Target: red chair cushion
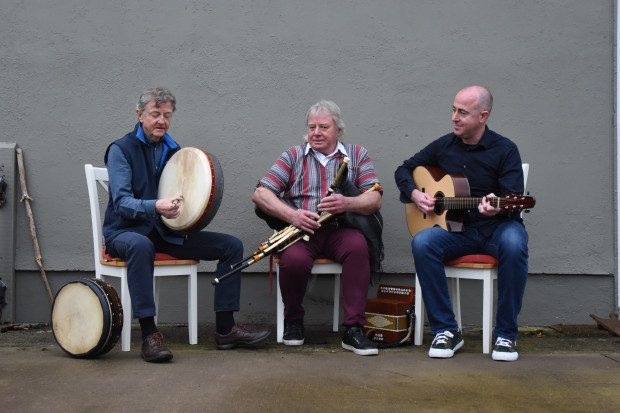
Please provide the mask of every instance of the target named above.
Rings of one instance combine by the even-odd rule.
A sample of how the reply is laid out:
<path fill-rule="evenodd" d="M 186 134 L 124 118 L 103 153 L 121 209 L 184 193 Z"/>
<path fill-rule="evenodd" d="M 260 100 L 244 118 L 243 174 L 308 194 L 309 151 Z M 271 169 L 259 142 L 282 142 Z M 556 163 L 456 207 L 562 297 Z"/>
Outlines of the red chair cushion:
<path fill-rule="evenodd" d="M 156 253 L 155 257 L 155 261 L 166 261 L 179 260 L 179 258 L 177 258 L 168 254 L 162 253 Z M 102 258 L 105 260 L 111 261 L 115 260 L 115 259 L 105 252 L 105 248 L 104 246 L 102 253 Z"/>
<path fill-rule="evenodd" d="M 457 264 L 468 263 L 473 263 L 494 264 L 494 265 L 498 264 L 498 260 L 492 256 L 480 254 L 474 254 L 472 255 L 467 255 L 448 261 L 444 262 L 444 265 L 453 266 Z"/>

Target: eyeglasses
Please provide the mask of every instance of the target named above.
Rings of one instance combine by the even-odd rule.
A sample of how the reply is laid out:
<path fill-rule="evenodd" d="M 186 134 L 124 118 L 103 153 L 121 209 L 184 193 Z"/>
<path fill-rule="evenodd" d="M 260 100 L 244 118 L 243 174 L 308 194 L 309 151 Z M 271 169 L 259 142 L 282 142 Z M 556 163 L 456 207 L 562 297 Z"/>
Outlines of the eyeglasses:
<path fill-rule="evenodd" d="M 172 112 L 166 112 L 162 113 L 158 111 L 153 111 L 143 114 L 151 119 L 156 120 L 163 116 L 165 120 L 169 121 L 170 120 L 172 116 Z"/>

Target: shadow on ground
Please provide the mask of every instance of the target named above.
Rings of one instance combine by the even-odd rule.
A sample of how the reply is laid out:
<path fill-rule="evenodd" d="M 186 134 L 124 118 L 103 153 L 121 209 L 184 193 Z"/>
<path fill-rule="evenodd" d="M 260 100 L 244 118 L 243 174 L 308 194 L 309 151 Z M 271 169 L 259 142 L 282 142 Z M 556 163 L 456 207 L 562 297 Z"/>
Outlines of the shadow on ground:
<path fill-rule="evenodd" d="M 590 325 L 557 325 L 545 327 L 521 327 L 517 344 L 521 353 L 548 353 L 552 354 L 578 352 L 620 352 L 620 338 L 599 327 L 595 324 Z M 0 347 L 27 348 L 54 348 L 58 347 L 49 324 L 1 324 L 0 329 Z M 281 350 L 288 349 L 311 352 L 340 350 L 340 333 L 334 333 L 328 325 L 306 326 L 306 345 L 292 348 L 276 343 L 275 326 L 264 326 L 273 330 L 263 347 Z M 215 346 L 213 338 L 214 325 L 207 323 L 199 324 L 199 342 L 197 346 L 189 346 L 187 324 L 170 324 L 160 325 L 160 329 L 164 335 L 167 345 L 172 349 L 196 349 L 214 350 Z M 482 331 L 478 328 L 465 328 L 463 332 L 465 344 L 461 352 L 482 352 Z M 428 327 L 425 331 L 423 346 L 407 344 L 394 348 L 386 349 L 386 351 L 414 351 L 426 352 L 432 339 Z M 132 327 L 132 350 L 137 350 L 141 341 L 139 328 L 135 323 Z M 119 350 L 119 342 L 114 350 Z"/>

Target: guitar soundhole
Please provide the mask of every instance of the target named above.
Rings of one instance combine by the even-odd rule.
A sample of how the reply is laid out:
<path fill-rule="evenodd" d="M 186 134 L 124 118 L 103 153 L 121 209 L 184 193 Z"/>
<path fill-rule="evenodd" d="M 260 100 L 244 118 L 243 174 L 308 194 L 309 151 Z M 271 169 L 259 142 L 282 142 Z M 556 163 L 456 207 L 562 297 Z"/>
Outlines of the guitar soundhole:
<path fill-rule="evenodd" d="M 444 212 L 444 199 L 442 199 L 446 196 L 441 192 L 439 192 L 435 194 L 435 196 L 436 200 L 434 210 L 435 214 L 440 215 Z"/>

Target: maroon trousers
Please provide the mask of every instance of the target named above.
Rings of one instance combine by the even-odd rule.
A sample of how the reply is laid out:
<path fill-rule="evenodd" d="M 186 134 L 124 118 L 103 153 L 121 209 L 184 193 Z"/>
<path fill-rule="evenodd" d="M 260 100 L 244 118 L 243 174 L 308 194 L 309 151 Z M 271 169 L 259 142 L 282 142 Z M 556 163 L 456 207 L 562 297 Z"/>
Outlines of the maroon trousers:
<path fill-rule="evenodd" d="M 335 225 L 326 224 L 311 236 L 309 241 L 300 241 L 287 248 L 280 256 L 280 278 L 279 282 L 283 299 L 285 320 L 293 321 L 304 317 L 305 313 L 302 305 L 314 260 L 322 256 L 342 264 L 342 299 L 344 311 L 344 325 L 365 324 L 365 310 L 370 278 L 369 258 L 367 243 L 362 233 L 358 230 L 350 228 L 340 228 Z"/>

